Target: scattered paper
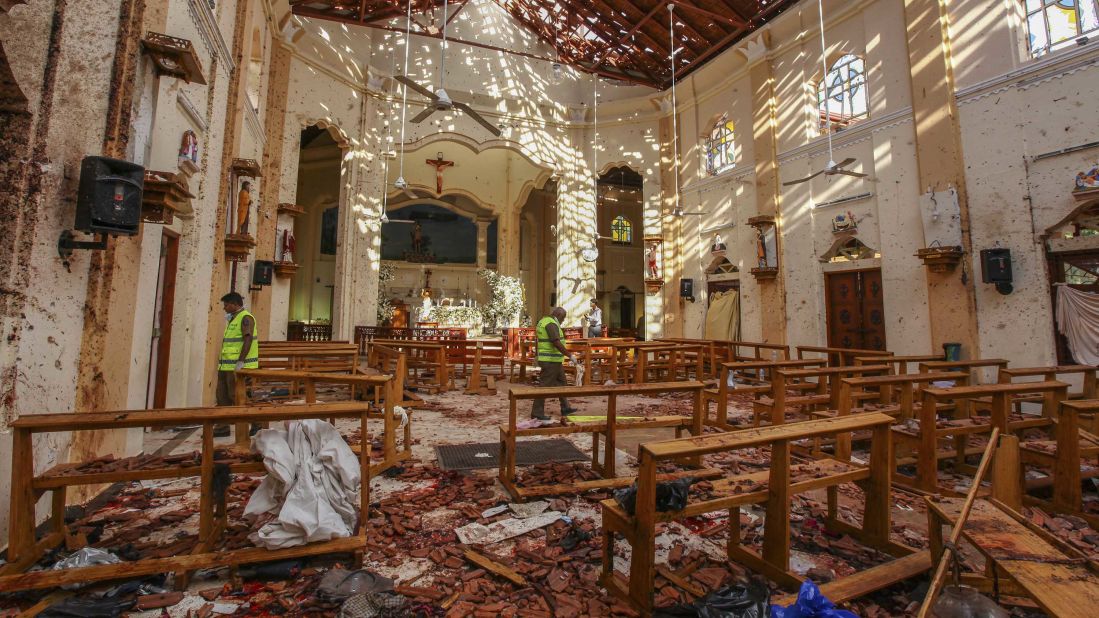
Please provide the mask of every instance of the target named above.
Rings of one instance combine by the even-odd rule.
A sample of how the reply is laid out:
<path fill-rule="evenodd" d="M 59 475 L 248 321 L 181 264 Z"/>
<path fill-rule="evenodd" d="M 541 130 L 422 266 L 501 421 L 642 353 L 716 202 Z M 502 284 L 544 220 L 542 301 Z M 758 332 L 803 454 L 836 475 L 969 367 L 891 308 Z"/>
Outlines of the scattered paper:
<path fill-rule="evenodd" d="M 487 509 L 481 513 L 482 518 L 487 518 L 495 516 L 500 514 L 508 510 L 509 506 L 506 504 L 501 505 Z"/>
<path fill-rule="evenodd" d="M 233 615 L 238 609 L 240 604 L 219 602 L 214 604 L 212 610 L 215 613 L 225 615 Z"/>
<path fill-rule="evenodd" d="M 469 545 L 495 543 L 530 532 L 534 530 L 551 524 L 559 519 L 562 514 L 557 511 L 550 511 L 525 519 L 512 519 L 495 522 L 487 527 L 475 522 L 456 529 L 455 532 L 462 543 Z"/>
<path fill-rule="evenodd" d="M 515 503 L 507 505 L 518 518 L 523 519 L 529 518 L 543 513 L 549 506 L 549 501 L 538 501 L 527 503 Z"/>

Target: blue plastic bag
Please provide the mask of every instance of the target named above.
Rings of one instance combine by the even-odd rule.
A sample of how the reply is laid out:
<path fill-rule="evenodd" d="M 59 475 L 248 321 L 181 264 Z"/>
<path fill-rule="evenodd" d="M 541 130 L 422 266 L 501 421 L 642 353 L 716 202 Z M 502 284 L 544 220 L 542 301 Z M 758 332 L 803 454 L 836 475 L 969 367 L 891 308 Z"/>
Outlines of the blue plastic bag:
<path fill-rule="evenodd" d="M 801 586 L 795 603 L 786 608 L 776 605 L 771 605 L 771 618 L 858 618 L 856 614 L 845 610 L 836 609 L 834 604 L 824 596 L 814 582 L 807 580 Z"/>

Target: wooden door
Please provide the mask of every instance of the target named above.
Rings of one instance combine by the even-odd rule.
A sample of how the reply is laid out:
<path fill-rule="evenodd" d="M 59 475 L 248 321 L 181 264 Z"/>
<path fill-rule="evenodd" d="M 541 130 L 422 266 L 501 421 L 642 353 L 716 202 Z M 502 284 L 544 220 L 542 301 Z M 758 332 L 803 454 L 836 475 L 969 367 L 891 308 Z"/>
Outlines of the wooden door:
<path fill-rule="evenodd" d="M 828 345 L 832 347 L 886 350 L 886 341 L 881 270 L 866 270 L 826 274 L 826 295 L 828 338 Z"/>
<path fill-rule="evenodd" d="M 165 230 L 162 235 L 158 277 L 155 301 L 155 310 L 150 345 L 150 359 L 147 392 L 147 408 L 166 408 L 166 396 L 172 335 L 172 329 L 179 244 L 178 236 Z"/>

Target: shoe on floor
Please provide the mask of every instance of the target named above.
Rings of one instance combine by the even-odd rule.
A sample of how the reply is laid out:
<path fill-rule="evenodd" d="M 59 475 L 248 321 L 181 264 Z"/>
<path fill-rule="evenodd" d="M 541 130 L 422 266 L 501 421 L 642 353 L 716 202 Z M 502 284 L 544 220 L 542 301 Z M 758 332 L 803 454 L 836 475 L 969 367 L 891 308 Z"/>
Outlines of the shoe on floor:
<path fill-rule="evenodd" d="M 571 415 L 579 412 L 579 409 L 573 408 L 568 408 L 561 411 L 561 415 L 564 417 L 565 416 L 569 416 Z"/>
<path fill-rule="evenodd" d="M 231 433 L 230 425 L 216 425 L 213 430 L 213 437 L 229 437 Z"/>

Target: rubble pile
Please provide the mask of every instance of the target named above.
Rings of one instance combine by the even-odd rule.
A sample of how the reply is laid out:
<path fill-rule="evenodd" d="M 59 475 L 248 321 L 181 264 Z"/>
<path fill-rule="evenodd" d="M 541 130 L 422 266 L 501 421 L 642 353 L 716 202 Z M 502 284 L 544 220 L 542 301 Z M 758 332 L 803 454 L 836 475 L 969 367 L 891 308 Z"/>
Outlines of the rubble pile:
<path fill-rule="evenodd" d="M 201 465 L 201 454 L 198 450 L 185 453 L 168 455 L 146 454 L 129 457 L 117 458 L 113 455 L 107 455 L 84 462 L 58 465 L 49 471 L 48 475 L 62 477 L 82 475 L 122 472 L 140 469 L 168 469 L 186 467 L 196 467 Z M 230 449 L 215 449 L 215 463 L 224 464 L 236 464 L 262 461 L 257 454 Z"/>

